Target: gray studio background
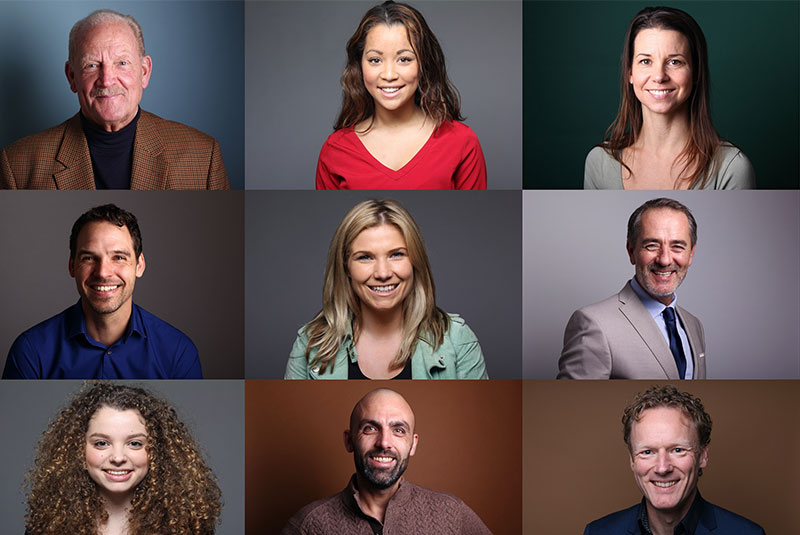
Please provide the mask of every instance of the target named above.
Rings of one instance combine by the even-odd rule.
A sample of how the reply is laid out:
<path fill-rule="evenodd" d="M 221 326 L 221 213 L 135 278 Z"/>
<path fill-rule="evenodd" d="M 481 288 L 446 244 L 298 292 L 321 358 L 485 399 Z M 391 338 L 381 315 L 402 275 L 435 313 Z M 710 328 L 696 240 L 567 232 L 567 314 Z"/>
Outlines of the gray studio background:
<path fill-rule="evenodd" d="M 222 494 L 223 508 L 217 535 L 236 535 L 244 533 L 244 381 L 123 381 L 133 386 L 142 386 L 170 403 L 194 437 L 209 466 L 213 471 Z M 5 467 L 0 482 L 0 532 L 20 534 L 24 532 L 25 498 L 24 475 L 33 465 L 37 445 L 42 433 L 80 387 L 83 381 L 0 381 L 0 428 L 4 429 L 3 454 Z"/>
<path fill-rule="evenodd" d="M 436 191 L 414 192 L 376 192 L 248 191 L 245 199 L 246 285 L 246 378 L 283 379 L 289 353 L 299 328 L 312 319 L 321 308 L 322 283 L 328 247 L 336 228 L 347 211 L 359 202 L 372 198 L 392 198 L 405 205 L 420 227 L 426 243 L 437 292 L 437 305 L 448 312 L 460 314 L 476 334 L 481 344 L 489 376 L 493 379 L 521 379 L 520 293 L 521 269 L 521 191 L 467 192 Z"/>
<path fill-rule="evenodd" d="M 346 62 L 345 46 L 366 11 L 381 1 L 291 1 L 247 2 L 245 28 L 246 100 L 245 139 L 246 185 L 247 189 L 314 189 L 316 164 L 321 146 L 330 134 L 341 104 L 340 78 Z M 480 140 L 486 161 L 489 189 L 521 189 L 522 158 L 522 1 L 411 1 L 412 6 L 420 10 L 443 48 L 450 78 L 462 96 L 462 114 Z"/>
<path fill-rule="evenodd" d="M 61 312 L 78 301 L 77 285 L 68 272 L 70 230 L 75 220 L 93 206 L 114 203 L 136 215 L 141 230 L 146 267 L 143 277 L 135 281 L 134 302 L 184 332 L 197 346 L 205 378 L 242 378 L 244 370 L 243 353 L 243 191 L 221 192 L 171 192 L 17 191 L 0 194 L 0 248 L 3 252 L 3 275 L 0 279 L 0 361 L 4 365 L 10 345 L 21 332 Z"/>
<path fill-rule="evenodd" d="M 688 206 L 698 223 L 698 243 L 691 268 L 677 292 L 679 304 L 701 319 L 705 331 L 708 379 L 800 379 L 800 283 L 798 279 L 800 220 L 800 191 L 681 192 L 666 194 Z M 662 196 L 659 192 L 605 191 L 525 191 L 523 195 L 523 367 L 525 379 L 555 379 L 566 323 L 574 310 L 618 293 L 635 272 L 625 248 L 627 221 L 631 213 L 646 200 Z"/>
<path fill-rule="evenodd" d="M 69 31 L 74 23 L 96 9 L 107 8 L 133 15 L 142 26 L 146 50 L 153 60 L 153 72 L 148 87 L 144 90 L 141 107 L 166 119 L 181 122 L 207 133 L 219 141 L 232 189 L 244 188 L 244 94 L 242 86 L 244 78 L 244 3 L 240 1 L 166 2 L 141 2 L 5 1 L 0 2 L 0 73 L 0 118 L 0 148 L 16 140 L 61 123 L 79 111 L 77 96 L 70 90 L 64 71 L 67 54 Z"/>

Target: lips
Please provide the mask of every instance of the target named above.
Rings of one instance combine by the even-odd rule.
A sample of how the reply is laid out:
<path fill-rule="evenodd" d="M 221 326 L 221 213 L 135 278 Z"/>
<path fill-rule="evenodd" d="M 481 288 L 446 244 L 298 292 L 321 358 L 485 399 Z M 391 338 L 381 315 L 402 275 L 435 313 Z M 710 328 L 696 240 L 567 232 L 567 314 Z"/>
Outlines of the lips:
<path fill-rule="evenodd" d="M 651 481 L 655 486 L 664 489 L 666 489 L 674 487 L 678 482 L 677 480 L 673 481 Z"/>
<path fill-rule="evenodd" d="M 645 89 L 653 98 L 657 99 L 661 99 L 665 98 L 670 94 L 676 90 L 674 89 Z"/>
<path fill-rule="evenodd" d="M 129 480 L 133 473 L 133 470 L 106 469 L 103 469 L 103 472 L 108 480 L 114 482 L 123 482 Z"/>
<path fill-rule="evenodd" d="M 379 86 L 378 88 L 384 96 L 390 97 L 398 93 L 404 86 Z"/>
<path fill-rule="evenodd" d="M 368 287 L 372 293 L 381 296 L 385 296 L 390 295 L 398 288 L 399 284 L 395 282 L 395 284 L 384 285 L 378 286 L 368 286 Z"/>

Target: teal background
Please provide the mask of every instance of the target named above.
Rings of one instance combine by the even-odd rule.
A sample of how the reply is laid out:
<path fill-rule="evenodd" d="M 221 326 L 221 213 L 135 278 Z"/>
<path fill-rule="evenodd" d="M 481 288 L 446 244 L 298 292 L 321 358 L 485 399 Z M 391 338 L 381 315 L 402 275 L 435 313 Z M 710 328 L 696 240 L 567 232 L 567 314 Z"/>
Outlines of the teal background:
<path fill-rule="evenodd" d="M 526 2 L 523 7 L 523 184 L 526 189 L 559 189 L 582 188 L 585 156 L 592 147 L 601 142 L 603 134 L 615 117 L 619 103 L 620 58 L 627 25 L 640 9 L 660 2 Z M 800 89 L 800 5 L 797 1 L 757 2 L 701 2 L 671 2 L 666 5 L 687 11 L 698 22 L 705 35 L 709 50 L 712 120 L 719 134 L 740 148 L 755 167 L 757 188 L 792 189 L 800 188 Z"/>

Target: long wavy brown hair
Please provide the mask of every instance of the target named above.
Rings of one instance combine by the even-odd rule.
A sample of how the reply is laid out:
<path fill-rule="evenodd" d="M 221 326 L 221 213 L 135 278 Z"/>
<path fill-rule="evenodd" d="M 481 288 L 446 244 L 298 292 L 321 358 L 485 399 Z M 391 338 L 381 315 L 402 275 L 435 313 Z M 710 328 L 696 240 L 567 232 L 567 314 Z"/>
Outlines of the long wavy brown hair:
<path fill-rule="evenodd" d="M 133 535 L 205 535 L 214 533 L 221 508 L 221 496 L 213 474 L 203 459 L 189 432 L 171 407 L 164 401 L 141 388 L 103 382 L 87 384 L 60 413 L 44 433 L 39 443 L 34 466 L 28 474 L 29 491 L 27 503 L 26 535 L 96 535 L 108 518 L 104 503 L 94 482 L 87 473 L 85 451 L 86 435 L 91 417 L 102 407 L 138 411 L 144 420 L 147 434 L 148 473 L 135 489 L 130 508 L 128 534 Z"/>
<path fill-rule="evenodd" d="M 632 86 L 629 82 L 632 69 L 634 41 L 639 32 L 645 29 L 659 29 L 674 30 L 685 36 L 689 44 L 693 86 L 688 101 L 690 136 L 684 149 L 675 161 L 681 166 L 679 182 L 686 182 L 690 188 L 701 188 L 710 180 L 719 164 L 716 157 L 722 140 L 714 128 L 711 120 L 709 94 L 710 80 L 706 39 L 700 27 L 690 15 L 682 10 L 668 7 L 649 7 L 640 11 L 631 22 L 627 31 L 621 59 L 620 106 L 616 117 L 605 133 L 602 147 L 632 175 L 631 168 L 622 161 L 622 150 L 634 144 L 640 135 L 643 122 L 641 104 L 636 97 Z"/>
<path fill-rule="evenodd" d="M 409 5 L 389 0 L 367 11 L 355 32 L 348 41 L 346 48 L 347 62 L 341 81 L 343 96 L 341 111 L 334 125 L 335 130 L 353 126 L 369 118 L 368 131 L 374 120 L 375 102 L 365 87 L 361 64 L 367 35 L 374 26 L 381 24 L 389 26 L 400 24 L 406 28 L 409 40 L 419 63 L 418 88 L 414 97 L 415 104 L 439 127 L 444 121 L 463 120 L 460 110 L 460 96 L 456 88 L 449 79 L 446 70 L 444 54 L 438 41 L 420 12 Z"/>
<path fill-rule="evenodd" d="M 358 340 L 361 318 L 360 300 L 353 290 L 347 268 L 347 260 L 352 244 L 360 233 L 366 229 L 385 224 L 393 225 L 400 231 L 405 240 L 414 275 L 413 287 L 403 302 L 403 338 L 398 352 L 390 366 L 394 368 L 403 366 L 413 353 L 419 338 L 424 340 L 434 347 L 441 345 L 450 324 L 450 317 L 435 304 L 435 287 L 427 253 L 420 229 L 409 212 L 394 199 L 363 201 L 352 208 L 341 221 L 332 239 L 328 254 L 324 280 L 322 309 L 313 320 L 306 325 L 305 331 L 309 338 L 306 349 L 306 357 L 312 365 L 320 365 L 320 373 L 324 373 L 328 366 L 333 370 L 336 356 L 351 325 L 354 340 Z M 316 354 L 311 358 L 311 351 L 317 349 Z"/>

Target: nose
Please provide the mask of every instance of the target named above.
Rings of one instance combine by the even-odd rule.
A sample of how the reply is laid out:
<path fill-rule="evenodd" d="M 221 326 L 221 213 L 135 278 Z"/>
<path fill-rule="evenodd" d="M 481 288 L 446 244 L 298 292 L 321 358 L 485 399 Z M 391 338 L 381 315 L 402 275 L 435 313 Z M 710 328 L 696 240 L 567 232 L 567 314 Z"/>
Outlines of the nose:
<path fill-rule="evenodd" d="M 391 449 L 392 445 L 390 438 L 391 438 L 391 430 L 382 430 L 377 437 L 377 441 L 376 446 L 380 447 L 382 450 L 386 450 Z"/>
<path fill-rule="evenodd" d="M 113 464 L 118 465 L 125 463 L 125 456 L 124 449 L 122 445 L 118 445 L 116 446 L 112 446 L 110 453 L 109 461 Z"/>
<path fill-rule="evenodd" d="M 394 63 L 391 61 L 385 61 L 383 64 L 383 68 L 381 72 L 381 77 L 383 80 L 390 81 L 397 79 L 398 76 L 395 67 Z"/>
<path fill-rule="evenodd" d="M 112 84 L 115 77 L 114 66 L 112 63 L 102 63 L 99 69 L 99 73 L 97 81 L 101 86 L 106 87 L 110 86 Z"/>
<path fill-rule="evenodd" d="M 671 257 L 671 253 L 668 247 L 662 247 L 659 252 L 656 261 L 660 266 L 667 266 L 671 265 L 672 261 Z"/>
<path fill-rule="evenodd" d="M 95 272 L 96 276 L 104 279 L 111 278 L 113 274 L 112 265 L 110 259 L 105 258 L 101 258 L 96 261 L 95 267 Z"/>
<path fill-rule="evenodd" d="M 667 452 L 662 450 L 657 453 L 655 472 L 658 474 L 666 474 L 672 471 L 671 461 Z"/>
<path fill-rule="evenodd" d="M 668 80 L 668 75 L 665 66 L 662 64 L 658 64 L 654 67 L 653 76 L 652 74 L 654 82 L 662 83 Z"/>
<path fill-rule="evenodd" d="M 382 280 L 388 280 L 392 275 L 392 270 L 390 265 L 388 259 L 384 258 L 380 258 L 376 261 L 374 273 L 373 275 L 375 279 Z"/>

